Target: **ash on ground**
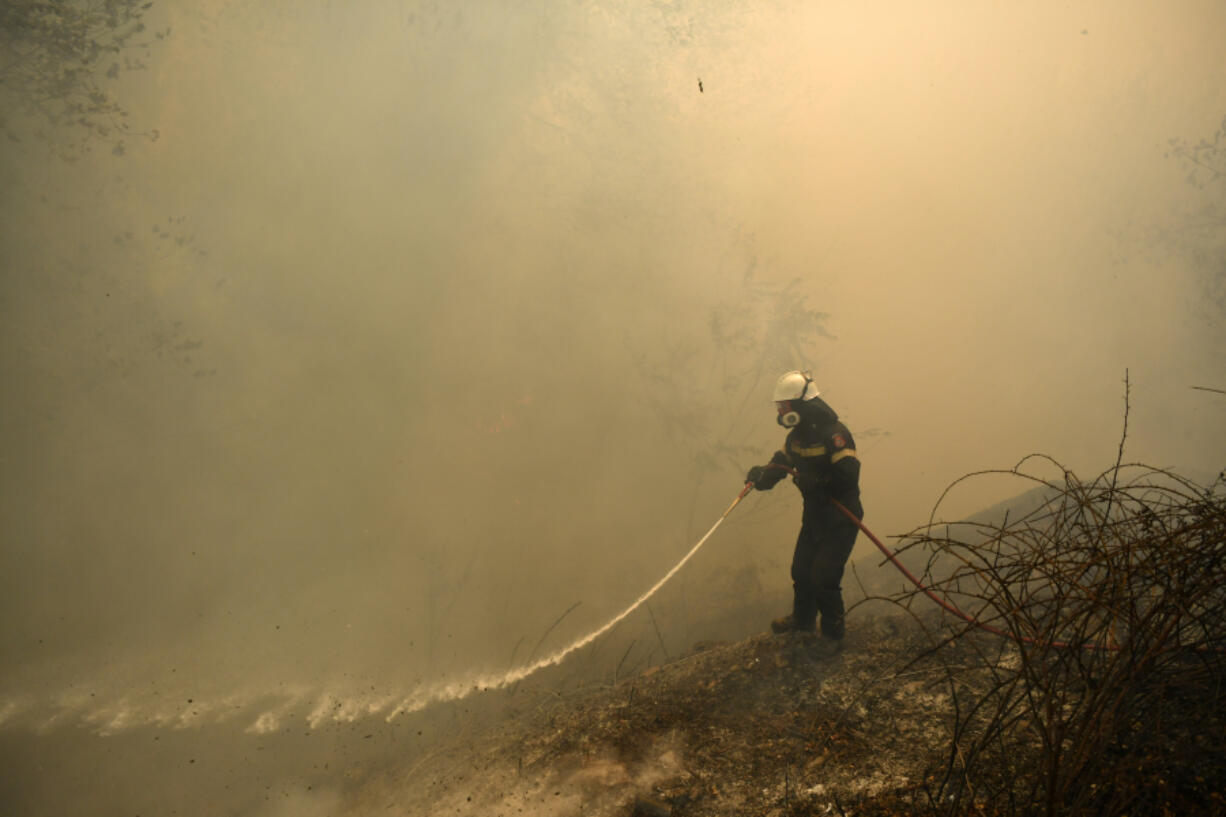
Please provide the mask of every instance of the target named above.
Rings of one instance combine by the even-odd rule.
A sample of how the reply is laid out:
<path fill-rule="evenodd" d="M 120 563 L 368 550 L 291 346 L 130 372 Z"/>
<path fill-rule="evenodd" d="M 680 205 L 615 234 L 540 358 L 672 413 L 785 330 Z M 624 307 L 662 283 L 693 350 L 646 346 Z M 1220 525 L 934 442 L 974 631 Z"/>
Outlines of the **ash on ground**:
<path fill-rule="evenodd" d="M 953 725 L 948 663 L 926 662 L 930 637 L 909 618 L 882 618 L 857 621 L 844 650 L 831 654 L 826 643 L 813 636 L 761 635 L 733 644 L 699 643 L 689 654 L 611 685 L 589 686 L 567 692 L 520 691 L 518 710 L 485 732 L 441 747 L 409 769 L 389 770 L 354 794 L 351 812 L 396 815 L 636 815 L 682 817 L 689 815 L 909 814 L 923 797 L 926 781 L 944 767 Z"/>

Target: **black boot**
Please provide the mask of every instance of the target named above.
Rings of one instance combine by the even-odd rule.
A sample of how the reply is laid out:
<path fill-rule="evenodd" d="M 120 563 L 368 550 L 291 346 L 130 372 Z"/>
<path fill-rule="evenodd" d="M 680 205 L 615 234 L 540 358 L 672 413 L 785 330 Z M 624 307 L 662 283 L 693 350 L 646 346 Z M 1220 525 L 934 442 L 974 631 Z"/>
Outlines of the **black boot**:
<path fill-rule="evenodd" d="M 819 588 L 817 595 L 817 605 L 821 614 L 821 632 L 824 638 L 834 641 L 841 641 L 845 634 L 845 610 L 840 589 L 836 588 Z"/>

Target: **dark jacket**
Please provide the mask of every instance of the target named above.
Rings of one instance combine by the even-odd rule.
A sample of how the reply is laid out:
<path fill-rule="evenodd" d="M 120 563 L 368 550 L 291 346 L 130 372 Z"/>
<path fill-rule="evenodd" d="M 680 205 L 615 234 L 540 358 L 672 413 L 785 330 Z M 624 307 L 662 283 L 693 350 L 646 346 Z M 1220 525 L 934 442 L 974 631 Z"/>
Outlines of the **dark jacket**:
<path fill-rule="evenodd" d="M 828 506 L 828 497 L 837 500 L 859 517 L 863 516 L 859 487 L 860 464 L 851 433 L 832 410 L 818 398 L 800 424 L 790 431 L 781 450 L 776 451 L 770 463 L 796 470 L 797 475 L 794 479 L 808 505 L 816 501 Z M 777 475 L 772 483 L 786 475 L 782 470 L 772 469 L 767 473 Z"/>

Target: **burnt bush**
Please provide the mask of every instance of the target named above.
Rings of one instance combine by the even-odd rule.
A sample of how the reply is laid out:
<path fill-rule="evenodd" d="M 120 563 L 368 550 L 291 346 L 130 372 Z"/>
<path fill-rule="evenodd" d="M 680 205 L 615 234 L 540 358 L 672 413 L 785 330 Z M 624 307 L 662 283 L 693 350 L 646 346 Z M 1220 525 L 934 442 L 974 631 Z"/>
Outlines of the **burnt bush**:
<path fill-rule="evenodd" d="M 948 756 L 928 777 L 923 798 L 932 814 L 1182 814 L 1222 812 L 1226 785 L 1226 693 L 1226 472 L 1206 486 L 1159 468 L 1120 464 L 1086 482 L 1050 458 L 1034 456 L 1005 473 L 1034 484 L 1038 506 L 1014 518 L 955 524 L 931 522 L 905 536 L 899 550 L 924 556 L 923 585 L 966 617 L 946 616 L 925 657 L 941 662 L 953 705 Z M 896 594 L 891 600 L 916 611 L 932 605 L 918 588 Z M 1041 479 L 1027 470 L 1043 463 L 1056 467 L 1057 479 Z"/>

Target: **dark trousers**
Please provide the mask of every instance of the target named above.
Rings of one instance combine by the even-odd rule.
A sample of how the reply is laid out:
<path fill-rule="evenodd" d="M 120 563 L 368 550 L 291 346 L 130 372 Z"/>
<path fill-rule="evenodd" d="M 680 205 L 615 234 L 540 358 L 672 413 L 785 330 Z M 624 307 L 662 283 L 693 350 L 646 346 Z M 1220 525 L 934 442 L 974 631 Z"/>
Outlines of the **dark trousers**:
<path fill-rule="evenodd" d="M 845 631 L 841 580 L 858 532 L 858 527 L 826 498 L 805 496 L 802 523 L 795 549 L 791 568 L 794 590 L 793 615 L 798 626 L 811 628 L 820 612 L 822 634 L 828 638 L 841 639 Z M 856 501 L 848 509 L 862 518 L 863 510 Z"/>

